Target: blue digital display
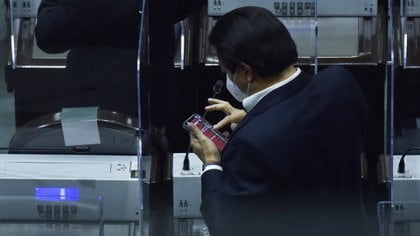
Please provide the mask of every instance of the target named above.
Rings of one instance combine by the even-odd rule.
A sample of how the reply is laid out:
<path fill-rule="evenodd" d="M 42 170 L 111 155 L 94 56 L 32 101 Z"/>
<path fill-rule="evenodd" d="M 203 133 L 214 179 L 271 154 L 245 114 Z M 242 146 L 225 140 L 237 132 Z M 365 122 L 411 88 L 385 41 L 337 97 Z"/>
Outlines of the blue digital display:
<path fill-rule="evenodd" d="M 35 196 L 36 200 L 45 201 L 79 201 L 79 189 L 74 187 L 73 188 L 55 187 L 36 187 L 35 190 Z"/>

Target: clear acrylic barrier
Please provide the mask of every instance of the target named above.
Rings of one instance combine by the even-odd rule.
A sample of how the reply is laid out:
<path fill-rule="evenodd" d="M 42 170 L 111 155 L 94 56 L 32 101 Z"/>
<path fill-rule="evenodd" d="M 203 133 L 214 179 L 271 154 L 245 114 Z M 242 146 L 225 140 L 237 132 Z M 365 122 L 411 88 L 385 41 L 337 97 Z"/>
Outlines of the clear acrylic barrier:
<path fill-rule="evenodd" d="M 420 235 L 420 202 L 395 202 L 386 201 L 382 202 L 379 202 L 377 207 L 378 213 L 378 219 L 380 236 L 411 236 Z"/>
<path fill-rule="evenodd" d="M 418 53 L 416 49 L 418 48 L 420 35 L 419 36 L 420 18 L 420 6 L 418 0 L 414 1 L 405 0 L 401 0 L 400 3 L 401 12 L 400 21 L 401 26 L 400 33 L 401 41 L 399 46 L 402 50 L 402 62 L 404 68 L 415 68 L 420 69 L 420 58 Z"/>
<path fill-rule="evenodd" d="M 7 37 L 0 44 L 0 162 L 3 167 L 0 172 L 0 235 L 10 229 L 22 231 L 3 235 L 99 235 L 104 231 L 108 236 L 139 235 L 138 226 L 143 206 L 139 190 L 143 186 L 137 183 L 141 166 L 137 164 L 137 151 L 139 147 L 141 115 L 139 111 L 140 95 L 139 78 L 140 70 L 137 66 L 139 24 L 142 0 L 118 2 L 105 1 L 93 6 L 96 10 L 84 15 L 88 3 L 75 6 L 68 2 L 32 0 L 6 0 L 6 14 L 0 14 L 7 22 Z M 103 196 L 106 200 L 105 204 L 80 197 L 74 204 L 78 210 L 77 218 L 71 221 L 55 220 L 54 215 L 55 202 L 51 203 L 53 219 L 37 219 L 38 202 L 31 197 L 2 197 L 3 193 L 9 195 L 30 194 L 34 186 L 78 187 L 82 196 L 92 195 Z M 59 12 L 63 9 L 74 14 L 64 16 Z M 110 16 L 109 12 L 120 12 L 119 16 Z M 76 27 L 84 23 L 90 27 Z M 53 14 L 58 20 L 49 20 Z M 17 167 L 16 175 L 10 174 Z M 16 207 L 5 210 L 9 206 Z"/>
<path fill-rule="evenodd" d="M 0 196 L 0 231 L 2 235 L 49 236 L 57 235 L 66 236 L 104 236 L 103 211 L 103 201 L 102 197 L 90 196 L 78 196 L 67 193 L 48 190 L 47 189 L 36 191 L 35 196 Z"/>
<path fill-rule="evenodd" d="M 259 1 L 245 0 L 237 2 L 225 1 L 223 3 L 215 1 L 208 0 L 208 6 L 205 13 L 203 13 L 201 25 L 202 31 L 200 35 L 199 56 L 199 62 L 203 63 L 207 66 L 214 66 L 218 65 L 218 60 L 215 52 L 210 46 L 207 38 L 212 28 L 216 23 L 219 17 L 231 10 L 241 7 L 252 5 L 266 8 L 271 11 L 277 16 L 288 29 L 297 46 L 299 57 L 298 64 L 301 65 L 310 66 L 310 73 L 316 74 L 318 69 L 318 50 L 319 46 L 318 33 L 318 0 L 312 0 L 305 3 L 306 4 L 299 15 L 291 12 L 286 11 L 285 13 L 281 11 L 279 3 L 277 2 L 273 4 L 269 1 Z M 331 48 L 331 44 L 330 46 L 323 48 Z M 285 1 L 283 4 L 287 4 Z"/>

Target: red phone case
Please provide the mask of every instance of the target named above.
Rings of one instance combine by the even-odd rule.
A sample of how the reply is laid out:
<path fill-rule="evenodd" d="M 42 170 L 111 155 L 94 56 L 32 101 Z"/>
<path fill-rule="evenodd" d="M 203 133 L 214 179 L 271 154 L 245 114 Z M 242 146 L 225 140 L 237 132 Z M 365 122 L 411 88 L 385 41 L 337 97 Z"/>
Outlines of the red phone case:
<path fill-rule="evenodd" d="M 227 140 L 221 133 L 217 131 L 212 129 L 212 125 L 200 115 L 198 114 L 192 114 L 188 119 L 184 121 L 183 126 L 186 130 L 187 128 L 187 124 L 188 122 L 193 124 L 197 126 L 203 134 L 209 138 L 214 142 L 216 146 L 220 153 L 224 148 L 227 141 Z"/>

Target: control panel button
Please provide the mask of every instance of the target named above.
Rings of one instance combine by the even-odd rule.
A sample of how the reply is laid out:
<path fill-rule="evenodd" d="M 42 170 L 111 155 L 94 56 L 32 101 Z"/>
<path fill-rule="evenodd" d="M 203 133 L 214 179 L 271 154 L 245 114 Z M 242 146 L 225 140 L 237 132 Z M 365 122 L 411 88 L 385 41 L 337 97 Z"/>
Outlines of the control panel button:
<path fill-rule="evenodd" d="M 295 15 L 295 3 L 294 2 L 290 2 L 289 7 L 290 5 L 289 10 L 290 15 Z"/>
<path fill-rule="evenodd" d="M 282 11 L 282 15 L 287 15 L 288 11 L 288 6 L 287 2 L 282 2 L 282 8 L 281 6 Z"/>
<path fill-rule="evenodd" d="M 77 206 L 73 205 L 72 205 L 70 209 L 71 209 L 71 213 L 76 213 L 77 211 Z"/>
<path fill-rule="evenodd" d="M 297 5 L 297 15 L 303 15 L 303 3 L 302 2 L 298 2 Z"/>

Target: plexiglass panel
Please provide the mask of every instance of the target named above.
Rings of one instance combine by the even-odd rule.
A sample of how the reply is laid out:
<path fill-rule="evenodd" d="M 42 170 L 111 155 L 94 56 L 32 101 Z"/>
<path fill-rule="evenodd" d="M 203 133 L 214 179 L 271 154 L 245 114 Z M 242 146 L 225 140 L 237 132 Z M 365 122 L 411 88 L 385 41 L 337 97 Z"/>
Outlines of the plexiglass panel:
<path fill-rule="evenodd" d="M 7 23 L 7 37 L 1 43 L 1 62 L 0 101 L 2 109 L 0 113 L 1 151 L 0 189 L 8 189 L 0 194 L 33 197 L 22 204 L 38 206 L 38 198 L 46 192 L 57 192 L 60 199 L 48 199 L 47 209 L 52 205 L 52 218 L 41 219 L 47 224 L 48 236 L 63 228 L 50 226 L 58 219 L 54 217 L 56 204 L 52 202 L 77 195 L 78 222 L 83 226 L 65 225 L 64 235 L 91 235 L 92 229 L 83 227 L 84 217 L 90 215 L 84 209 L 95 209 L 81 199 L 87 196 L 97 196 L 102 199 L 100 213 L 103 226 L 99 235 L 139 235 L 142 202 L 139 180 L 138 150 L 141 133 L 140 92 L 139 37 L 143 1 L 138 0 L 112 1 L 88 1 L 80 2 L 68 0 L 59 1 L 41 0 L 7 0 L 5 12 L 0 15 Z M 35 221 L 34 229 L 41 229 Z M 62 214 L 64 208 L 56 207 Z M 4 217 L 12 215 L 9 210 Z M 19 215 L 13 219 L 19 220 Z"/>
<path fill-rule="evenodd" d="M 396 15 L 400 16 L 395 23 L 395 29 L 401 40 L 395 40 L 395 52 L 401 52 L 402 63 L 396 59 L 395 82 L 395 90 L 392 99 L 395 110 L 392 129 L 394 130 L 394 136 L 391 137 L 393 154 L 393 178 L 392 201 L 417 201 L 419 198 L 419 167 L 418 163 L 420 146 L 420 104 L 417 90 L 420 85 L 419 79 L 420 73 L 420 62 L 417 51 L 418 46 L 419 30 L 418 26 L 420 1 L 414 0 L 412 1 L 401 1 L 399 5 L 400 11 L 396 11 Z"/>
<path fill-rule="evenodd" d="M 308 1 L 304 3 L 292 0 L 292 1 L 277 2 L 269 1 L 254 1 L 244 0 L 236 2 L 224 1 L 217 2 L 208 0 L 208 7 L 203 11 L 207 11 L 201 16 L 200 29 L 200 43 L 198 52 L 199 62 L 203 63 L 208 66 L 218 65 L 218 60 L 215 53 L 209 45 L 207 38 L 212 28 L 216 23 L 218 18 L 229 11 L 239 7 L 251 5 L 267 8 L 275 14 L 289 30 L 296 44 L 299 55 L 299 64 L 313 66 L 312 72 L 316 71 L 319 54 L 318 35 L 319 25 L 317 11 L 318 7 L 317 0 Z M 332 53 L 331 47 L 328 47 L 329 53 Z"/>
<path fill-rule="evenodd" d="M 191 166 L 198 170 L 188 173 L 195 190 L 185 189 L 183 166 L 185 154 L 190 151 L 186 143 L 189 137 L 180 124 L 192 113 L 202 112 L 217 80 L 226 79 L 219 69 L 216 54 L 209 46 L 207 37 L 214 24 L 223 13 L 243 5 L 258 5 L 270 9 L 289 29 L 298 46 L 299 56 L 298 66 L 314 75 L 320 67 L 338 64 L 346 66 L 357 78 L 369 101 L 372 122 L 382 131 L 369 140 L 367 145 L 378 145 L 384 161 L 375 164 L 376 153 L 365 153 L 370 159 L 369 173 L 372 183 L 372 173 L 377 168 L 383 170 L 379 181 L 394 185 L 393 195 L 412 200 L 417 196 L 417 180 L 411 176 L 415 151 L 407 156 L 407 174 L 397 175 L 392 163 L 411 147 L 419 146 L 420 114 L 418 100 L 418 65 L 419 1 L 381 1 L 367 0 L 347 1 L 311 0 L 266 1 L 244 0 L 199 1 L 133 0 L 116 1 L 90 0 L 86 4 L 67 6 L 68 0 L 55 1 L 51 0 L 8 0 L 0 4 L 0 188 L 17 196 L 37 196 L 36 188 L 67 190 L 78 189 L 80 196 L 95 195 L 104 199 L 102 209 L 105 235 L 152 235 L 164 232 L 162 225 L 168 226 L 167 235 L 176 232 L 199 232 L 204 235 L 208 233 L 199 211 L 200 195 L 198 190 L 201 162 L 191 157 Z M 61 7 L 78 13 L 66 19 L 54 12 Z M 223 88 L 219 98 L 236 103 Z M 189 6 L 203 1 L 199 11 Z M 51 3 L 46 14 L 47 6 L 38 7 L 46 2 Z M 400 188 L 404 195 L 395 194 L 395 189 Z M 391 196 L 390 191 L 380 196 Z M 192 208 L 198 214 L 190 215 Z M 395 209 L 395 205 L 390 205 L 387 209 Z M 367 217 L 376 218 L 368 212 Z"/>
<path fill-rule="evenodd" d="M 397 201 L 395 202 L 379 202 L 377 210 L 378 210 L 378 220 L 379 224 L 380 236 L 412 236 L 420 234 L 420 202 L 401 202 Z"/>
<path fill-rule="evenodd" d="M 383 37 L 386 32 L 386 10 L 380 8 L 377 1 L 365 0 L 341 2 L 320 0 L 306 1 L 305 2 L 292 0 L 288 1 L 261 1 L 243 0 L 238 2 L 222 1 L 208 1 L 208 5 L 207 14 L 210 18 L 202 22 L 202 28 L 209 30 L 220 15 L 230 10 L 240 6 L 253 5 L 264 7 L 270 10 L 282 20 L 288 28 L 297 44 L 299 55 L 299 64 L 305 65 L 320 64 L 373 65 L 384 62 Z M 217 60 L 209 48 L 205 44 L 201 46 L 202 50 L 199 57 L 202 62 L 207 65 L 212 65 L 217 64 Z"/>
<path fill-rule="evenodd" d="M 400 3 L 401 15 L 400 19 L 401 23 L 401 46 L 402 50 L 403 64 L 404 68 L 420 68 L 420 56 L 416 52 L 420 45 L 420 1 L 416 0 L 402 0 Z"/>

